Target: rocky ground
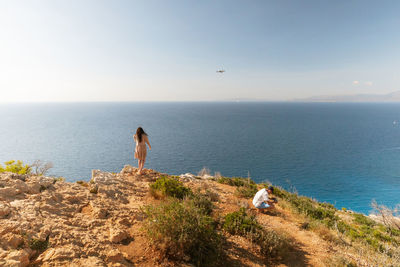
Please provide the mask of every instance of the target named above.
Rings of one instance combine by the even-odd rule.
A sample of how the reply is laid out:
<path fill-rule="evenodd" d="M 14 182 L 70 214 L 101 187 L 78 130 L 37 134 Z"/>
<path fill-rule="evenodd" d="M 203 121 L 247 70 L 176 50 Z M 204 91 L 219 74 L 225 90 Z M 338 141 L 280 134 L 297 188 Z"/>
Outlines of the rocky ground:
<path fill-rule="evenodd" d="M 148 204 L 155 204 L 161 200 L 156 200 L 148 194 L 149 184 L 162 174 L 151 170 L 146 170 L 143 176 L 136 175 L 136 168 L 126 165 L 120 173 L 114 174 L 93 170 L 91 182 L 72 183 L 49 177 L 16 175 L 9 173 L 0 174 L 0 266 L 162 266 L 185 265 L 167 260 L 160 261 L 141 228 L 144 218 L 140 208 Z M 276 263 L 277 266 L 325 266 L 337 251 L 335 247 L 322 239 L 315 233 L 301 229 L 299 221 L 289 212 L 278 206 L 276 214 L 257 214 L 257 220 L 263 225 L 287 234 L 294 244 L 293 248 L 284 259 Z M 217 183 L 206 177 L 201 178 L 188 174 L 180 177 L 191 188 L 206 188 L 218 195 L 217 212 L 222 215 L 236 210 L 241 206 L 250 206 L 250 200 L 239 199 L 233 195 L 234 187 Z M 236 236 L 227 236 L 226 248 L 229 266 L 266 266 L 257 247 L 246 239 Z"/>

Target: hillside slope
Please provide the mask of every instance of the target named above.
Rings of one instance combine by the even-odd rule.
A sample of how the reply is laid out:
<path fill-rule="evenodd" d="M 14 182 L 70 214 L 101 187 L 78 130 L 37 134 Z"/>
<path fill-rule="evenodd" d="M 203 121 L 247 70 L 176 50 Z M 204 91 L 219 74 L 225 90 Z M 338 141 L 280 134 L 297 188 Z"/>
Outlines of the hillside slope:
<path fill-rule="evenodd" d="M 152 244 L 143 228 L 146 218 L 142 207 L 149 205 L 157 206 L 166 201 L 164 198 L 156 199 L 149 192 L 149 184 L 166 175 L 152 170 L 146 170 L 143 176 L 136 175 L 136 169 L 126 165 L 120 173 L 115 174 L 98 171 L 93 171 L 91 182 L 70 183 L 55 178 L 18 175 L 7 173 L 0 174 L 0 266 L 166 266 L 193 266 L 188 258 L 176 260 L 161 255 L 157 247 Z M 219 183 L 212 177 L 203 178 L 190 175 L 180 177 L 184 185 L 194 190 L 211 192 L 214 196 L 214 217 L 222 218 L 227 214 L 243 208 L 250 214 L 254 214 L 256 221 L 263 226 L 287 237 L 289 241 L 288 249 L 282 257 L 268 258 L 263 257 L 259 245 L 248 238 L 238 235 L 232 235 L 221 229 L 224 238 L 223 249 L 225 254 L 222 260 L 224 266 L 337 266 L 349 264 L 366 266 L 375 262 L 381 265 L 384 260 L 376 262 L 380 258 L 361 247 L 351 245 L 338 234 L 325 227 L 308 227 L 309 220 L 302 215 L 293 211 L 287 200 L 281 197 L 275 211 L 266 214 L 258 213 L 252 208 L 251 199 L 237 196 L 236 187 Z"/>

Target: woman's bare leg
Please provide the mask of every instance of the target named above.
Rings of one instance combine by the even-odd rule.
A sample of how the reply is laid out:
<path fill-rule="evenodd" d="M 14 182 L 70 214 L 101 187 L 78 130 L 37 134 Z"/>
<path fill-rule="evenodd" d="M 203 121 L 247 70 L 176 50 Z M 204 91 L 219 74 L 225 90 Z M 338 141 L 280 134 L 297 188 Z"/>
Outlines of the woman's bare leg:
<path fill-rule="evenodd" d="M 138 174 L 141 174 L 142 166 L 142 160 L 139 159 L 138 162 Z"/>
<path fill-rule="evenodd" d="M 144 160 L 146 159 L 142 160 L 142 165 L 141 169 L 143 170 L 145 163 L 146 160 Z"/>

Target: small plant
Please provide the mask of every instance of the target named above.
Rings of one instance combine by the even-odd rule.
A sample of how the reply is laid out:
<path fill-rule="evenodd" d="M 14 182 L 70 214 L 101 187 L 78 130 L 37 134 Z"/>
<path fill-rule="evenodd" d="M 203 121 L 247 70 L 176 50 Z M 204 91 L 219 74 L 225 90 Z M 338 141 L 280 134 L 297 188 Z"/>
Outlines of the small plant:
<path fill-rule="evenodd" d="M 376 223 L 371 219 L 362 214 L 355 213 L 353 214 L 354 220 L 354 221 L 360 224 L 370 226 L 370 227 L 375 225 Z"/>
<path fill-rule="evenodd" d="M 16 161 L 14 160 L 4 162 L 5 166 L 4 168 L 0 163 L 0 173 L 5 172 L 10 172 L 22 175 L 29 174 L 31 173 L 31 168 L 30 166 L 25 164 L 21 161 L 20 160 Z"/>
<path fill-rule="evenodd" d="M 79 181 L 76 181 L 76 183 L 84 187 L 89 187 L 89 184 L 86 182 L 81 180 L 77 180 Z"/>
<path fill-rule="evenodd" d="M 227 177 L 221 177 L 217 179 L 217 182 L 222 184 L 226 184 L 232 186 L 244 186 L 250 184 L 256 185 L 254 184 L 256 183 L 252 180 L 248 178 L 234 177 L 231 178 Z"/>
<path fill-rule="evenodd" d="M 231 234 L 245 235 L 250 232 L 254 232 L 260 227 L 255 219 L 255 216 L 251 216 L 247 214 L 245 208 L 240 208 L 240 210 L 232 213 L 227 214 L 224 219 L 223 229 L 230 233 Z"/>
<path fill-rule="evenodd" d="M 199 193 L 193 194 L 190 198 L 190 199 L 193 203 L 193 205 L 202 210 L 205 214 L 210 215 L 213 211 L 215 207 L 214 205 L 208 196 L 204 194 L 202 194 L 198 192 Z"/>
<path fill-rule="evenodd" d="M 243 186 L 238 186 L 236 189 L 235 193 L 238 197 L 247 198 L 252 198 L 256 194 L 258 190 L 257 185 L 253 184 L 246 184 Z"/>
<path fill-rule="evenodd" d="M 178 178 L 163 176 L 162 176 L 154 182 L 155 183 L 150 184 L 150 193 L 156 198 L 168 196 L 174 197 L 179 199 L 183 199 L 183 198 L 192 194 L 192 192 L 189 188 L 184 186 L 182 182 L 178 180 Z"/>
<path fill-rule="evenodd" d="M 53 163 L 51 162 L 44 162 L 40 160 L 35 160 L 30 166 L 33 171 L 34 174 L 38 176 L 41 176 L 46 174 L 49 170 L 49 169 L 53 168 Z"/>
<path fill-rule="evenodd" d="M 96 185 L 91 184 L 89 192 L 93 194 L 97 194 L 98 192 L 98 186 Z"/>
<path fill-rule="evenodd" d="M 148 206 L 143 209 L 147 218 L 144 225 L 144 229 L 152 242 L 166 257 L 178 260 L 183 260 L 189 256 L 191 262 L 198 266 L 206 266 L 215 262 L 222 254 L 222 249 L 221 245 L 222 237 L 217 231 L 215 222 L 211 217 L 206 214 L 205 210 L 196 206 L 195 201 L 188 199 L 182 202 L 176 199 L 170 199 L 169 201 L 158 206 Z"/>
<path fill-rule="evenodd" d="M 41 252 L 47 249 L 49 244 L 49 243 L 48 239 L 44 240 L 44 241 L 32 238 L 29 242 L 29 246 L 32 250 L 36 250 Z"/>
<path fill-rule="evenodd" d="M 57 183 L 58 182 L 65 182 L 65 178 L 63 177 L 56 177 L 58 178 L 53 178 L 53 184 Z"/>
<path fill-rule="evenodd" d="M 241 210 L 231 213 L 227 214 L 224 219 L 223 229 L 227 231 L 232 234 L 239 235 L 243 236 L 260 246 L 262 254 L 268 259 L 279 256 L 284 255 L 287 250 L 289 246 L 287 239 L 283 236 L 274 231 L 265 229 L 256 221 L 255 217 L 247 214 L 244 208 L 239 209 Z"/>
<path fill-rule="evenodd" d="M 217 192 L 216 194 L 216 192 L 209 189 L 206 189 L 204 195 L 206 195 L 210 201 L 211 200 L 213 202 L 218 202 L 219 200 L 219 196 Z"/>
<path fill-rule="evenodd" d="M 198 176 L 200 176 L 200 177 L 208 175 L 209 177 L 210 173 L 210 169 L 206 168 L 208 167 L 204 167 L 199 171 Z"/>

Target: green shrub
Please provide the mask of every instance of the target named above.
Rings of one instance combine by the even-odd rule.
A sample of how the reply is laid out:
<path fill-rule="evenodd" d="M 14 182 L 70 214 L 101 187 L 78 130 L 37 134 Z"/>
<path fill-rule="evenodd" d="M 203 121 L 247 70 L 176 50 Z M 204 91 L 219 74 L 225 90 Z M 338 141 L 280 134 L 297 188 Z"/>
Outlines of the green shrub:
<path fill-rule="evenodd" d="M 354 222 L 356 222 L 360 224 L 369 226 L 373 226 L 377 223 L 371 219 L 362 214 L 355 213 L 353 214 L 354 220 Z"/>
<path fill-rule="evenodd" d="M 248 198 L 252 198 L 256 194 L 258 190 L 257 185 L 253 184 L 246 184 L 243 186 L 238 186 L 235 191 L 235 195 L 239 196 L 237 197 Z"/>
<path fill-rule="evenodd" d="M 190 261 L 197 266 L 203 266 L 210 265 L 221 257 L 222 253 L 222 237 L 217 231 L 215 222 L 211 217 L 206 214 L 205 210 L 195 205 L 195 201 L 188 199 L 182 202 L 174 198 L 158 206 L 148 206 L 144 208 L 147 219 L 145 220 L 144 229 L 152 242 L 167 257 L 178 260 L 183 260 L 189 255 Z"/>
<path fill-rule="evenodd" d="M 222 184 L 226 184 L 232 186 L 243 186 L 249 184 L 254 184 L 256 183 L 252 180 L 248 178 L 234 177 L 231 178 L 227 177 L 221 177 L 217 179 L 217 182 Z"/>
<path fill-rule="evenodd" d="M 244 208 L 239 209 L 241 210 L 231 213 L 227 214 L 224 219 L 223 229 L 232 234 L 239 235 L 243 236 L 250 240 L 254 243 L 260 246 L 261 252 L 267 259 L 270 259 L 285 254 L 289 246 L 287 239 L 274 231 L 265 229 L 256 221 L 255 217 L 247 214 Z"/>
<path fill-rule="evenodd" d="M 219 197 L 218 193 L 217 193 L 214 191 L 207 189 L 206 189 L 204 194 L 207 198 L 213 202 L 217 202 L 219 201 Z"/>
<path fill-rule="evenodd" d="M 77 180 L 79 181 L 76 181 L 76 183 L 84 187 L 88 187 L 89 186 L 87 182 L 81 180 Z"/>
<path fill-rule="evenodd" d="M 290 246 L 288 241 L 286 237 L 282 235 L 277 233 L 276 231 L 263 229 L 261 229 L 249 234 L 249 238 L 255 243 L 260 246 L 260 250 L 262 255 L 268 259 L 269 259 L 281 256 L 282 257 L 286 255 L 288 250 Z"/>
<path fill-rule="evenodd" d="M 275 186 L 274 189 L 274 195 L 282 199 L 289 200 L 289 199 L 292 194 L 283 189 L 279 187 Z"/>
<path fill-rule="evenodd" d="M 245 208 L 240 208 L 240 210 L 238 211 L 227 214 L 224 219 L 223 229 L 230 233 L 230 234 L 245 235 L 250 232 L 255 232 L 260 226 L 257 222 L 255 218 L 255 216 L 248 215 L 246 212 Z"/>
<path fill-rule="evenodd" d="M 198 192 L 198 193 L 193 194 L 190 198 L 190 199 L 196 207 L 202 210 L 205 214 L 210 215 L 213 211 L 215 207 L 211 200 L 209 196 L 205 194 L 202 194 Z"/>
<path fill-rule="evenodd" d="M 3 172 L 10 172 L 22 175 L 31 173 L 31 168 L 30 166 L 26 164 L 26 165 L 21 161 L 20 160 L 16 161 L 14 160 L 4 162 L 5 166 L 4 168 L 1 164 L 0 167 L 0 173 Z"/>
<path fill-rule="evenodd" d="M 184 186 L 182 182 L 177 179 L 178 178 L 172 177 L 162 176 L 154 182 L 155 183 L 150 184 L 150 193 L 156 198 L 160 196 L 169 196 L 181 199 L 192 194 L 192 192 L 190 188 Z"/>
<path fill-rule="evenodd" d="M 340 233 L 346 233 L 350 231 L 351 228 L 352 227 L 343 221 L 341 220 L 337 222 L 337 228 Z"/>

